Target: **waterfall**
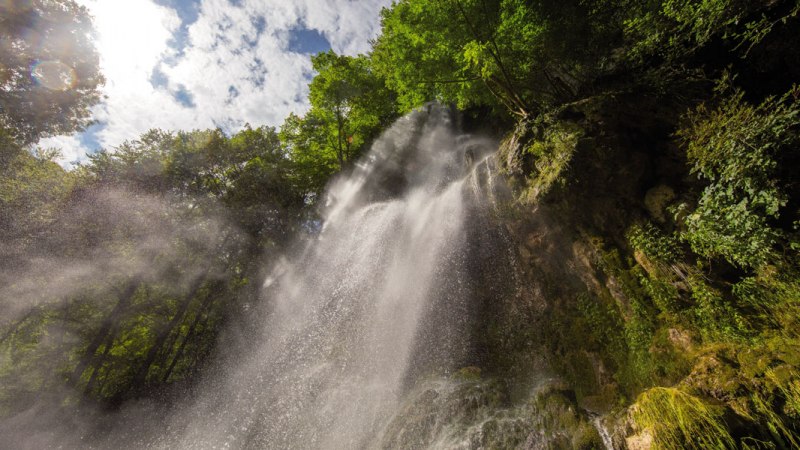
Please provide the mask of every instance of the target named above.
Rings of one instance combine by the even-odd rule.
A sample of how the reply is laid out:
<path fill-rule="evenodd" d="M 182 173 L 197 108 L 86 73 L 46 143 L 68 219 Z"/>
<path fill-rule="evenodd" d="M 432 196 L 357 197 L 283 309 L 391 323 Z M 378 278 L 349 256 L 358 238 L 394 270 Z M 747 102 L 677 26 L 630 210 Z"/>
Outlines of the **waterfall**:
<path fill-rule="evenodd" d="M 495 196 L 478 186 L 493 182 L 488 159 L 495 148 L 491 141 L 456 133 L 454 114 L 446 108 L 432 104 L 399 120 L 377 140 L 351 173 L 334 182 L 328 190 L 322 231 L 295 256 L 285 258 L 267 279 L 264 288 L 263 310 L 252 313 L 259 318 L 258 335 L 245 338 L 256 343 L 246 351 L 223 359 L 215 375 L 209 377 L 200 395 L 168 426 L 172 433 L 149 445 L 156 447 L 203 448 L 374 448 L 406 392 L 419 378 L 447 374 L 473 362 L 473 346 L 469 335 L 472 318 L 471 263 L 470 226 L 494 204 Z"/>

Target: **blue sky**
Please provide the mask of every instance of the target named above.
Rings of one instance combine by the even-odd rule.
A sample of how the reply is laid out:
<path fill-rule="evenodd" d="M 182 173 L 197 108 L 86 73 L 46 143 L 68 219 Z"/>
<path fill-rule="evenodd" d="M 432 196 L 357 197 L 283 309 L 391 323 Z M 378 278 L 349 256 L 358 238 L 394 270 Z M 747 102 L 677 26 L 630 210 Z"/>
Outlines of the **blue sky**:
<path fill-rule="evenodd" d="M 98 38 L 96 43 L 101 59 L 101 68 L 108 82 L 102 89 L 106 99 L 92 110 L 97 123 L 81 134 L 44 139 L 38 145 L 62 149 L 62 164 L 69 166 L 99 148 L 112 149 L 126 140 L 134 139 L 149 129 L 188 130 L 220 126 L 227 132 L 235 132 L 245 124 L 279 126 L 290 112 L 301 114 L 307 110 L 307 85 L 313 75 L 309 55 L 332 48 L 340 53 L 353 55 L 369 51 L 369 41 L 379 32 L 379 12 L 390 0 L 79 0 L 94 15 Z"/>

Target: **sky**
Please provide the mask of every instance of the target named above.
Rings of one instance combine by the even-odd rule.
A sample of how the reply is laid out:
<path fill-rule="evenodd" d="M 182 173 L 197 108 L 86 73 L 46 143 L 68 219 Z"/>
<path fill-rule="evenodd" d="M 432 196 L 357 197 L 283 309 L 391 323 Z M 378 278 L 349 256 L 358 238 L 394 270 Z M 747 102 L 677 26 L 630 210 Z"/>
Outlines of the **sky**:
<path fill-rule="evenodd" d="M 379 12 L 390 0 L 77 0 L 89 9 L 94 18 L 101 69 L 107 80 L 102 90 L 105 99 L 91 110 L 97 123 L 79 134 L 42 139 L 39 146 L 60 148 L 62 165 L 68 167 L 86 159 L 86 155 L 101 148 L 110 150 L 127 140 L 132 140 L 153 127 L 175 131 L 221 127 L 227 133 L 236 132 L 246 124 L 279 126 L 290 112 L 303 114 L 308 108 L 308 83 L 313 75 L 309 55 L 330 49 L 342 54 L 355 55 L 369 50 L 369 41 L 379 33 Z"/>

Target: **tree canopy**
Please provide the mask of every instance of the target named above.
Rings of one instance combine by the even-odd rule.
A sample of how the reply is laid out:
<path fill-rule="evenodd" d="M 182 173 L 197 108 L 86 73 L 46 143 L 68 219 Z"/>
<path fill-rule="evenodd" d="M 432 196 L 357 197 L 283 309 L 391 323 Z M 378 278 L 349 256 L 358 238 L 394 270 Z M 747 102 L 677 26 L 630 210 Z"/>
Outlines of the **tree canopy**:
<path fill-rule="evenodd" d="M 376 41 L 372 54 L 379 72 L 387 78 L 387 84 L 398 92 L 402 110 L 409 110 L 426 101 L 436 100 L 455 103 L 462 108 L 483 104 L 495 105 L 521 117 L 541 112 L 557 103 L 576 98 L 583 83 L 602 70 L 601 58 L 615 39 L 614 29 L 606 25 L 612 15 L 602 8 L 591 8 L 587 3 L 573 0 L 532 2 L 520 0 L 448 0 L 437 2 L 422 0 L 402 0 L 382 13 L 382 33 Z"/>
<path fill-rule="evenodd" d="M 92 41 L 93 31 L 91 19 L 87 9 L 70 0 L 10 0 L 0 3 L 0 125 L 12 131 L 22 144 L 30 144 L 43 137 L 72 133 L 82 129 L 91 123 L 90 108 L 100 100 L 99 88 L 105 81 L 99 69 L 99 58 Z"/>
<path fill-rule="evenodd" d="M 298 176 L 304 178 L 302 182 L 318 191 L 332 174 L 345 167 L 347 162 L 360 155 L 378 134 L 384 128 L 397 116 L 394 92 L 387 88 L 384 79 L 372 68 L 370 59 L 365 56 L 349 57 L 329 51 L 312 56 L 313 67 L 318 72 L 309 85 L 311 109 L 303 116 L 290 115 L 285 121 L 280 134 L 298 168 Z"/>

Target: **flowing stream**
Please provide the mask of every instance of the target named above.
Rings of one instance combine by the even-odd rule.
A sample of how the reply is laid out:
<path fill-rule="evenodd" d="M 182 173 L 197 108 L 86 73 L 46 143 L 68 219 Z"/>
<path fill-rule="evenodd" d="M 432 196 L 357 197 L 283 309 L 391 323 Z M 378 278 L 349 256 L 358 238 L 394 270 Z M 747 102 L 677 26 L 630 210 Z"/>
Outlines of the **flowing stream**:
<path fill-rule="evenodd" d="M 283 260 L 264 283 L 265 309 L 253 314 L 265 318 L 250 350 L 224 360 L 218 374 L 210 377 L 202 393 L 168 428 L 173 431 L 150 445 L 157 447 L 200 448 L 305 448 L 346 449 L 378 447 L 381 437 L 410 387 L 424 377 L 445 375 L 473 362 L 473 348 L 469 334 L 474 316 L 470 277 L 474 248 L 469 242 L 470 228 L 494 204 L 489 160 L 496 146 L 491 141 L 455 133 L 457 117 L 446 108 L 433 105 L 398 120 L 375 144 L 350 175 L 340 179 L 327 190 L 329 201 L 319 235 L 294 257 Z"/>

